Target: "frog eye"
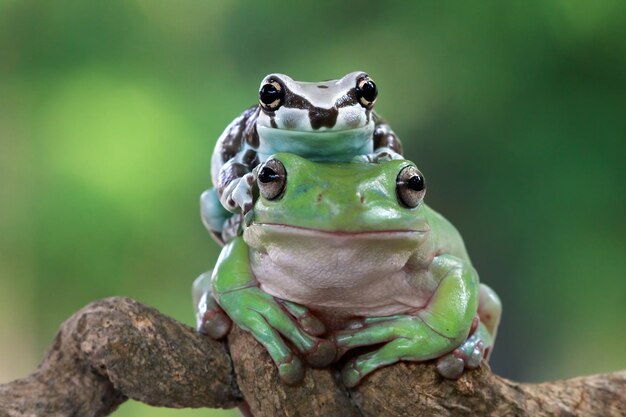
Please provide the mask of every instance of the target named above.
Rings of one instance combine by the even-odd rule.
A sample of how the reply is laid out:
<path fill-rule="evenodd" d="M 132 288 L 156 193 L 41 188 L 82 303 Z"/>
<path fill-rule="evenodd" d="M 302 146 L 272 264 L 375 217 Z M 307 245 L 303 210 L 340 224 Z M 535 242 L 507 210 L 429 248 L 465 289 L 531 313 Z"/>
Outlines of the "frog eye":
<path fill-rule="evenodd" d="M 396 184 L 396 188 L 399 201 L 405 206 L 409 208 L 414 208 L 418 206 L 424 197 L 426 189 L 426 182 L 424 177 L 420 171 L 414 166 L 407 166 L 401 170 L 397 177 Z"/>
<path fill-rule="evenodd" d="M 357 79 L 356 94 L 359 100 L 360 104 L 364 107 L 368 108 L 373 106 L 378 94 L 377 87 L 373 80 L 370 79 L 368 75 L 363 75 Z"/>
<path fill-rule="evenodd" d="M 257 181 L 260 193 L 266 200 L 273 200 L 281 196 L 286 184 L 286 171 L 284 166 L 278 159 L 270 159 L 261 166 L 257 175 Z"/>
<path fill-rule="evenodd" d="M 267 111 L 275 111 L 283 104 L 285 93 L 284 88 L 275 78 L 270 78 L 262 85 L 259 91 L 259 101 L 262 108 Z"/>

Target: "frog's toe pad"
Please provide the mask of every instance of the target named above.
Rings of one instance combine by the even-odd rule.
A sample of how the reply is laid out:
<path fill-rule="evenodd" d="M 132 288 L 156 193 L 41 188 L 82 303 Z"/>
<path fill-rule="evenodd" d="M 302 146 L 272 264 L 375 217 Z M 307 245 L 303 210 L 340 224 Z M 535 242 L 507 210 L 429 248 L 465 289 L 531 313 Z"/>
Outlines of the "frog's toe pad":
<path fill-rule="evenodd" d="M 439 359 L 437 363 L 437 369 L 442 376 L 449 379 L 458 379 L 465 368 L 470 369 L 474 369 L 479 366 L 485 351 L 483 341 L 474 339 L 467 340 L 465 344 Z"/>
<path fill-rule="evenodd" d="M 472 351 L 465 360 L 465 365 L 467 368 L 474 369 L 478 367 L 484 355 L 484 346 L 481 340 L 476 345 Z"/>
<path fill-rule="evenodd" d="M 437 365 L 437 369 L 440 375 L 448 379 L 458 379 L 462 375 L 465 365 L 464 360 L 452 354 L 447 354 L 438 360 Z"/>
<path fill-rule="evenodd" d="M 322 339 L 319 339 L 313 349 L 305 354 L 306 360 L 308 364 L 314 367 L 319 367 L 319 368 L 327 366 L 334 361 L 337 351 L 335 345 L 330 341 Z"/>
<path fill-rule="evenodd" d="M 319 336 L 323 335 L 326 331 L 324 324 L 319 320 L 312 316 L 307 315 L 300 318 L 299 322 L 304 331 L 311 335 L 315 336 Z"/>
<path fill-rule="evenodd" d="M 471 337 L 462 345 L 453 352 L 455 356 L 463 360 L 465 367 L 469 369 L 473 369 L 478 367 L 484 355 L 485 350 L 483 341 L 475 337 Z"/>
<path fill-rule="evenodd" d="M 354 387 L 358 385 L 363 376 L 357 367 L 355 361 L 352 360 L 346 364 L 342 370 L 341 375 L 342 381 L 344 385 L 348 388 Z"/>
<path fill-rule="evenodd" d="M 301 361 L 294 355 L 290 355 L 286 360 L 278 365 L 278 369 L 279 375 L 282 381 L 287 384 L 290 385 L 296 384 L 302 380 L 304 376 L 304 368 Z"/>
<path fill-rule="evenodd" d="M 221 310 L 209 310 L 204 313 L 198 327 L 198 332 L 214 339 L 220 339 L 227 335 L 230 329 L 232 323 L 229 317 Z"/>

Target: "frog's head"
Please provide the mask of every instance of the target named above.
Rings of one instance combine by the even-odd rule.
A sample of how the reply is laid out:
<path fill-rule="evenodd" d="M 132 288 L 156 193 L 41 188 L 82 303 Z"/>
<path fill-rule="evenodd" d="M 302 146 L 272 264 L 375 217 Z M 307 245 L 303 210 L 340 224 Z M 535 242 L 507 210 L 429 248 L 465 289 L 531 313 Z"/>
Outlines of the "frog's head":
<path fill-rule="evenodd" d="M 342 158 L 342 154 L 352 154 L 367 153 L 368 149 L 362 149 L 370 138 L 375 127 L 371 112 L 377 97 L 377 86 L 365 72 L 357 71 L 348 74 L 340 79 L 321 82 L 298 82 L 283 74 L 270 74 L 263 79 L 259 92 L 260 111 L 257 121 L 257 130 L 262 146 L 260 153 L 293 152 L 306 157 L 328 160 L 327 156 L 339 155 L 338 160 L 347 160 L 351 158 Z"/>
<path fill-rule="evenodd" d="M 247 216 L 244 237 L 251 246 L 257 247 L 284 242 L 288 246 L 290 241 L 303 237 L 309 241 L 315 241 L 319 244 L 323 240 L 343 241 L 347 245 L 351 245 L 353 241 L 366 239 L 379 241 L 398 242 L 400 246 L 415 248 L 426 237 L 429 227 L 426 217 L 426 207 L 423 203 L 426 186 L 424 177 L 412 162 L 405 160 L 394 160 L 377 164 L 357 162 L 345 163 L 316 163 L 292 154 L 281 153 L 272 156 L 257 168 L 259 196 L 253 210 Z M 390 243 L 390 251 L 395 246 Z"/>

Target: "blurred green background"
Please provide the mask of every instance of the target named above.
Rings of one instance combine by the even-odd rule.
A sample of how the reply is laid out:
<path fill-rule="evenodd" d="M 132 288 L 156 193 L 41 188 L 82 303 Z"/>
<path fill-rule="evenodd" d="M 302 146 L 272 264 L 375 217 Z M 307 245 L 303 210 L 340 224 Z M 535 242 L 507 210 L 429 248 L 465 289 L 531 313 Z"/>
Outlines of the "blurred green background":
<path fill-rule="evenodd" d="M 355 69 L 368 71 L 381 89 L 377 108 L 403 140 L 408 158 L 415 160 L 429 180 L 428 204 L 448 217 L 461 231 L 483 281 L 494 287 L 504 302 L 504 316 L 491 366 L 499 374 L 522 381 L 539 381 L 626 368 L 625 199 L 626 95 L 626 1 L 418 2 L 317 1 L 298 5 L 294 2 L 164 1 L 51 2 L 0 0 L 0 383 L 33 371 L 63 320 L 92 300 L 118 294 L 132 297 L 192 325 L 191 280 L 214 264 L 219 250 L 199 223 L 198 196 L 209 184 L 209 163 L 215 140 L 232 119 L 256 100 L 259 81 L 269 72 L 284 72 L 296 79 L 313 81 L 340 77 Z M 157 410 L 127 402 L 115 416 L 219 416 L 236 412 Z"/>

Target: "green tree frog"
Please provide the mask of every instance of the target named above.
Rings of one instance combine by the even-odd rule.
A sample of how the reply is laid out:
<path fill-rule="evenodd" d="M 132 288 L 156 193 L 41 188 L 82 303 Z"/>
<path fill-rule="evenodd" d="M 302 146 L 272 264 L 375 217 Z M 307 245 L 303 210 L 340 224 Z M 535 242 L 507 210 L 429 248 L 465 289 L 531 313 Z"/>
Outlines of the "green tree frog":
<path fill-rule="evenodd" d="M 194 284 L 194 302 L 200 331 L 216 338 L 224 337 L 233 322 L 253 335 L 268 351 L 284 381 L 294 384 L 303 376 L 302 358 L 312 366 L 324 367 L 355 348 L 370 346 L 373 350 L 353 356 L 342 369 L 343 382 L 350 387 L 378 368 L 400 361 L 420 361 L 438 359 L 437 369 L 445 377 L 456 378 L 467 368 L 475 368 L 493 346 L 501 310 L 500 300 L 492 290 L 480 283 L 459 234 L 448 221 L 423 203 L 426 186 L 424 177 L 414 164 L 405 160 L 391 160 L 379 163 L 317 163 L 293 154 L 277 153 L 257 167 L 256 184 L 260 196 L 243 221 L 243 232 L 224 246 L 212 274 L 202 274 Z"/>
<path fill-rule="evenodd" d="M 347 74 L 342 79 L 319 82 L 298 82 L 283 74 L 270 74 L 262 80 L 259 92 L 259 104 L 247 109 L 226 128 L 217 141 L 213 155 L 211 175 L 214 188 L 208 190 L 201 196 L 201 211 L 204 224 L 215 239 L 224 242 L 228 236 L 236 235 L 237 222 L 228 222 L 232 217 L 229 212 L 244 213 L 252 208 L 253 198 L 252 189 L 255 181 L 253 168 L 273 154 L 279 152 L 289 152 L 314 161 L 349 161 L 356 157 L 366 161 L 376 162 L 400 157 L 402 150 L 401 142 L 390 128 L 373 110 L 378 94 L 377 86 L 365 72 L 359 71 Z M 226 235 L 221 236 L 226 222 Z"/>

